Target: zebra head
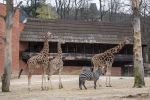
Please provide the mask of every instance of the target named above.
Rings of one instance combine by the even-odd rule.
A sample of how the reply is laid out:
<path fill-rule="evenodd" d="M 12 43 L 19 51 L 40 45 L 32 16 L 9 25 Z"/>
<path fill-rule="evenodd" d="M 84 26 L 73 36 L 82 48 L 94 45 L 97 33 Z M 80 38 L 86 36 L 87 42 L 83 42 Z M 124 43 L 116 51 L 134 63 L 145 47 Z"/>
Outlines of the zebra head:
<path fill-rule="evenodd" d="M 104 75 L 104 67 L 99 67 L 99 69 L 98 69 L 100 73 L 100 74 Z"/>

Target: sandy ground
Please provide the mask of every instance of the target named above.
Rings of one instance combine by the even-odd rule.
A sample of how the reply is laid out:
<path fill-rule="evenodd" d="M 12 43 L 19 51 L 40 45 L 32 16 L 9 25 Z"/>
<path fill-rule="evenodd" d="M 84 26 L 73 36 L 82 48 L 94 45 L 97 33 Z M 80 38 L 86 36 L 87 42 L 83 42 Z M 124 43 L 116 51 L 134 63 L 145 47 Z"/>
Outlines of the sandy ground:
<path fill-rule="evenodd" d="M 10 92 L 5 93 L 0 91 L 0 100 L 99 100 L 97 99 L 104 100 L 150 100 L 150 77 L 145 77 L 145 81 L 146 85 L 144 88 L 131 88 L 133 87 L 134 79 L 133 77 L 111 77 L 111 83 L 112 87 L 106 87 L 105 84 L 106 77 L 104 76 L 100 77 L 100 81 L 102 85 L 100 88 L 97 82 L 97 88 L 95 91 L 93 81 L 86 81 L 85 86 L 86 84 L 87 90 L 85 90 L 82 86 L 83 90 L 80 90 L 79 88 L 78 75 L 62 75 L 62 83 L 64 88 L 63 89 L 59 89 L 58 84 L 58 75 L 56 75 L 52 76 L 52 78 L 53 90 L 43 91 L 41 91 L 41 76 L 39 75 L 33 75 L 32 78 L 32 91 L 27 91 L 28 85 L 27 81 L 28 83 L 27 77 L 26 75 L 22 75 L 20 79 L 14 78 L 16 79 L 11 79 Z M 1 82 L 0 84 L 1 86 Z"/>

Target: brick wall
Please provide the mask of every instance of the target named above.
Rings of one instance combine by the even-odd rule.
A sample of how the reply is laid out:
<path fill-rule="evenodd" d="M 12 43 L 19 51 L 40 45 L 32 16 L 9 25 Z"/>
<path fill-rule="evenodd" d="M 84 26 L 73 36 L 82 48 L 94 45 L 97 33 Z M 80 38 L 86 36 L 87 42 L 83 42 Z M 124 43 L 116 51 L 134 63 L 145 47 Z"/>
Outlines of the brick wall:
<path fill-rule="evenodd" d="M 63 68 L 62 75 L 79 75 L 79 74 L 82 70 L 82 66 L 78 67 L 80 66 L 64 66 Z M 112 67 L 111 72 L 111 76 L 121 76 L 121 67 Z M 36 69 L 33 74 L 34 75 L 41 75 L 42 73 L 41 69 L 39 68 L 40 69 Z M 20 60 L 20 68 L 24 67 L 26 64 L 24 61 Z M 24 71 L 22 73 L 23 75 L 27 75 L 28 71 L 28 67 L 24 68 Z M 58 74 L 58 70 L 57 72 L 54 74 Z M 104 68 L 104 72 L 105 70 L 107 68 Z"/>
<path fill-rule="evenodd" d="M 19 70 L 19 35 L 23 28 L 24 28 L 24 24 L 23 23 L 19 23 L 19 9 L 18 9 L 15 14 L 13 20 L 12 36 L 12 69 L 11 73 L 12 71 L 12 76 L 17 75 Z M 5 58 L 4 53 L 4 43 L 0 38 L 0 41 L 2 41 L 2 44 L 0 44 L 0 57 L 1 55 L 0 60 L 0 77 L 4 72 L 4 63 L 5 61 L 4 56 Z M 0 16 L 0 35 L 5 36 L 5 22 Z M 0 4 L 0 9 L 3 9 L 1 10 L 0 10 L 0 14 L 4 15 L 5 17 L 6 13 L 6 6 L 4 4 Z"/>
<path fill-rule="evenodd" d="M 4 43 L 2 39 L 0 37 L 0 41 L 2 41 L 2 44 L 0 44 L 0 76 L 3 74 L 4 70 L 4 63 L 5 61 L 4 56 L 5 58 L 4 49 Z M 5 23 L 4 25 L 5 21 L 3 20 L 4 19 L 0 17 L 0 35 L 5 36 Z M 4 9 L 2 10 L 0 10 L 0 14 L 3 15 L 5 15 L 6 12 L 4 11 L 6 10 L 4 5 L 0 4 L 0 9 Z"/>
<path fill-rule="evenodd" d="M 81 67 L 75 66 L 64 66 L 63 69 L 63 74 L 76 74 L 76 75 L 80 73 L 82 69 L 82 65 Z M 112 67 L 111 72 L 111 76 L 121 76 L 121 67 Z M 104 68 L 104 72 L 105 70 L 107 68 Z"/>
<path fill-rule="evenodd" d="M 19 48 L 20 52 L 24 51 L 29 48 L 29 42 L 22 42 L 21 40 Z M 25 66 L 26 66 L 26 62 L 21 59 L 19 61 L 19 70 Z M 22 74 L 27 74 L 28 71 L 28 67 L 26 67 L 25 69 L 24 67 Z M 38 73 L 39 73 L 39 72 L 38 71 Z"/>
<path fill-rule="evenodd" d="M 111 72 L 111 76 L 121 76 L 121 67 L 112 67 Z"/>

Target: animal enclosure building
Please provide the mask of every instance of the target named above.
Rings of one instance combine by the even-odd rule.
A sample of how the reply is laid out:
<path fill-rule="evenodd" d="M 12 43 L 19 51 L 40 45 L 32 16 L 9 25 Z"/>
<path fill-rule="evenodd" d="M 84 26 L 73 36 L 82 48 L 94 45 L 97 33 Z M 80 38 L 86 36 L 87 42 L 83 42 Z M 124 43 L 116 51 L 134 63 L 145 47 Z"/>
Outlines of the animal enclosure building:
<path fill-rule="evenodd" d="M 96 22 L 76 21 L 56 20 L 40 19 L 32 18 L 28 18 L 24 28 L 22 32 L 20 34 L 20 46 L 25 46 L 24 50 L 20 51 L 20 55 L 21 59 L 25 62 L 32 56 L 36 55 L 38 53 L 42 50 L 43 46 L 44 36 L 46 32 L 50 30 L 54 35 L 56 39 L 49 39 L 49 55 L 52 60 L 56 55 L 57 53 L 57 42 L 61 37 L 66 43 L 61 46 L 62 48 L 64 65 L 64 69 L 63 71 L 69 72 L 80 69 L 84 66 L 88 66 L 91 67 L 91 61 L 92 57 L 96 54 L 101 53 L 109 49 L 114 47 L 122 42 L 123 42 L 125 37 L 130 37 L 128 38 L 132 39 L 133 36 L 132 29 L 133 28 L 132 23 L 118 23 L 100 22 Z M 133 47 L 132 40 L 131 43 L 125 46 L 119 53 L 115 55 L 115 60 L 112 66 L 112 75 L 117 76 L 124 76 L 132 74 L 133 70 L 133 65 L 131 68 L 127 65 L 131 65 L 133 61 Z M 146 46 L 144 43 L 142 47 Z M 38 73 L 39 71 L 35 72 Z"/>

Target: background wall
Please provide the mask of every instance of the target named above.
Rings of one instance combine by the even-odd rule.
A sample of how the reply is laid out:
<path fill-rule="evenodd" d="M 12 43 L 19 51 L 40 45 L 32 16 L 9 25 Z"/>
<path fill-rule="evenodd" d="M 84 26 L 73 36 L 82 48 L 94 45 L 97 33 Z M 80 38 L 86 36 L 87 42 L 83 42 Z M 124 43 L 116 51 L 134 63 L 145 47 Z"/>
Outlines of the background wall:
<path fill-rule="evenodd" d="M 24 28 L 24 24 L 23 23 L 19 23 L 19 9 L 18 9 L 15 14 L 14 19 L 13 17 L 13 22 L 12 37 L 12 74 L 11 76 L 13 77 L 17 75 L 19 70 L 19 35 L 23 28 Z M 3 53 L 5 53 L 4 48 L 4 43 L 1 38 L 0 41 L 2 41 L 2 44 L 0 44 L 0 76 L 2 76 L 4 71 L 5 54 Z M 0 35 L 5 36 L 5 20 L 4 22 L 3 18 L 0 17 Z M 4 4 L 0 4 L 0 14 L 4 15 L 5 17 L 6 13 L 6 6 Z"/>

